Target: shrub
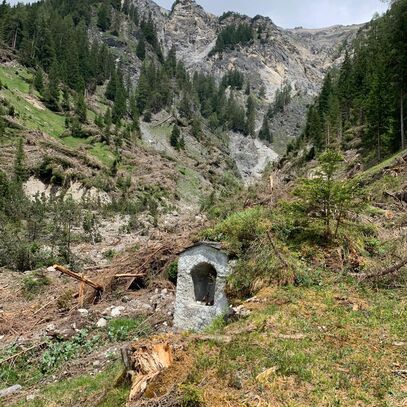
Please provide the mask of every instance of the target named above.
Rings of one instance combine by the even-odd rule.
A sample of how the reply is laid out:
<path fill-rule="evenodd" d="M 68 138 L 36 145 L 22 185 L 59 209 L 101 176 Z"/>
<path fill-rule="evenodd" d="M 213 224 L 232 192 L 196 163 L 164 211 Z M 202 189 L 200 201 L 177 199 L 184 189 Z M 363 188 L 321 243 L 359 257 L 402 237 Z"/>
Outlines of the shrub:
<path fill-rule="evenodd" d="M 188 384 L 180 387 L 181 395 L 181 406 L 184 407 L 199 407 L 203 405 L 203 391 L 194 385 L 190 384 Z"/>
<path fill-rule="evenodd" d="M 169 281 L 170 281 L 174 284 L 176 284 L 177 280 L 178 268 L 178 263 L 179 262 L 175 261 L 171 263 L 166 271 L 166 275 Z"/>
<path fill-rule="evenodd" d="M 275 239 L 273 240 L 274 248 L 267 236 L 263 236 L 253 243 L 250 248 L 238 261 L 233 273 L 228 279 L 227 292 L 230 297 L 247 297 L 253 295 L 262 288 L 268 286 L 285 285 L 293 283 L 295 278 L 296 273 L 299 268 L 299 262 L 291 253 L 285 245 Z M 283 260 L 280 259 L 276 253 L 275 249 L 277 250 Z"/>
<path fill-rule="evenodd" d="M 225 242 L 230 252 L 234 254 L 240 254 L 249 248 L 251 243 L 255 240 L 267 230 L 268 224 L 267 214 L 265 210 L 260 208 L 251 208 L 244 211 L 234 213 L 214 228 L 204 232 L 204 237 L 216 240 L 220 240 Z"/>

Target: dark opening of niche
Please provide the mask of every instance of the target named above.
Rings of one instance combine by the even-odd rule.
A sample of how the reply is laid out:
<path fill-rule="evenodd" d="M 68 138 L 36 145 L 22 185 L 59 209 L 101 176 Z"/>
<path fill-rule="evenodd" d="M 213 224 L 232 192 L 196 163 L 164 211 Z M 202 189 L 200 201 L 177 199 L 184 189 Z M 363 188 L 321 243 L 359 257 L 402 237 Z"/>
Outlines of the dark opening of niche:
<path fill-rule="evenodd" d="M 191 274 L 193 281 L 194 287 L 195 301 L 202 303 L 208 306 L 214 305 L 216 283 L 217 273 L 214 267 L 207 263 L 202 263 L 192 268 Z"/>

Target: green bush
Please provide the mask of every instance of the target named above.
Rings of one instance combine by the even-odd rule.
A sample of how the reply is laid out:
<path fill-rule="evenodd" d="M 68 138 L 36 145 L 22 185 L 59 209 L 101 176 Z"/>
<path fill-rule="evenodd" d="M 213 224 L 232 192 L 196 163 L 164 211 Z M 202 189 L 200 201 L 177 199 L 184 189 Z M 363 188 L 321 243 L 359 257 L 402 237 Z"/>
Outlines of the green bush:
<path fill-rule="evenodd" d="M 176 284 L 177 280 L 178 268 L 178 263 L 179 262 L 175 261 L 171 263 L 166 271 L 166 275 L 169 281 L 170 281 L 175 284 Z"/>
<path fill-rule="evenodd" d="M 188 385 L 183 385 L 180 387 L 181 397 L 181 406 L 184 407 L 199 407 L 203 405 L 203 391 L 196 386 L 191 384 L 186 384 Z"/>
<path fill-rule="evenodd" d="M 268 226 L 267 211 L 261 208 L 251 208 L 244 211 L 234 213 L 214 228 L 204 232 L 204 237 L 214 240 L 220 241 L 224 241 L 231 253 L 236 254 L 240 254 L 249 248 L 251 243 L 264 233 L 267 229 Z"/>

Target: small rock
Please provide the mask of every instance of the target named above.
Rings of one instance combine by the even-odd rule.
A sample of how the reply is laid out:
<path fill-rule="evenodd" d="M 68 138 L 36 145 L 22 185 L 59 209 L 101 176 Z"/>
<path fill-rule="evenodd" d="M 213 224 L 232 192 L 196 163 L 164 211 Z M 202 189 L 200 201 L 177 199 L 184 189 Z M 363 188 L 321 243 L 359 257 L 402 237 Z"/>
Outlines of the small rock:
<path fill-rule="evenodd" d="M 26 398 L 26 401 L 32 401 L 36 399 L 37 397 L 38 396 L 34 394 L 30 394 L 32 395 L 28 395 Z"/>
<path fill-rule="evenodd" d="M 155 302 L 160 299 L 161 299 L 161 295 L 159 294 L 155 294 L 150 297 L 150 302 Z"/>
<path fill-rule="evenodd" d="M 246 317 L 250 315 L 251 313 L 251 311 L 243 306 L 241 304 L 240 306 L 234 307 L 233 310 L 238 317 Z"/>
<path fill-rule="evenodd" d="M 155 290 L 155 294 L 158 294 L 159 293 L 159 289 L 157 287 Z"/>
<path fill-rule="evenodd" d="M 109 315 L 111 311 L 114 307 L 115 306 L 111 306 L 107 308 L 102 312 L 102 315 Z"/>
<path fill-rule="evenodd" d="M 0 335 L 0 340 L 3 340 L 5 336 L 4 335 Z"/>
<path fill-rule="evenodd" d="M 164 296 L 168 294 L 168 290 L 169 289 L 165 288 L 161 291 L 161 295 Z"/>
<path fill-rule="evenodd" d="M 116 306 L 118 307 L 114 307 L 111 311 L 111 316 L 113 317 L 117 317 L 121 315 L 122 311 L 126 310 L 124 306 Z"/>
<path fill-rule="evenodd" d="M 0 390 L 0 398 L 5 397 L 18 392 L 22 389 L 22 386 L 18 384 L 12 386 L 2 390 Z"/>
<path fill-rule="evenodd" d="M 50 332 L 55 331 L 56 327 L 55 324 L 51 323 L 47 325 L 45 329 L 46 329 L 47 332 Z"/>
<path fill-rule="evenodd" d="M 99 328 L 103 328 L 107 326 L 107 320 L 103 318 L 100 318 L 96 324 L 97 327 Z"/>
<path fill-rule="evenodd" d="M 85 317 L 89 315 L 89 311 L 86 309 L 78 309 L 78 313 L 83 317 Z"/>
<path fill-rule="evenodd" d="M 95 367 L 99 367 L 101 364 L 102 363 L 98 360 L 96 360 L 93 362 L 93 366 Z"/>
<path fill-rule="evenodd" d="M 127 303 L 131 301 L 131 298 L 127 296 L 123 296 L 121 301 L 124 303 Z"/>

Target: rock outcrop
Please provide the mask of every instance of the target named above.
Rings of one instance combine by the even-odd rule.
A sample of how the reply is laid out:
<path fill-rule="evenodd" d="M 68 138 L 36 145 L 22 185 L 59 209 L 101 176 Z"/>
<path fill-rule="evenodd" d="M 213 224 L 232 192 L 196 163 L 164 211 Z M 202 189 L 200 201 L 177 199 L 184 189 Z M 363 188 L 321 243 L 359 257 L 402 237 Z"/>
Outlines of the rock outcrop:
<path fill-rule="evenodd" d="M 159 37 L 165 53 L 174 47 L 190 72 L 198 71 L 212 74 L 220 79 L 228 70 L 238 68 L 249 81 L 253 92 L 258 95 L 264 89 L 266 94 L 259 99 L 258 114 L 258 128 L 269 104 L 273 101 L 276 92 L 285 82 L 292 86 L 292 106 L 288 106 L 286 110 L 291 115 L 287 121 L 284 114 L 273 118 L 271 124 L 276 146 L 274 147 L 279 153 L 283 152 L 288 141 L 299 135 L 304 125 L 306 106 L 319 91 L 325 74 L 330 67 L 341 62 L 346 48 L 361 27 L 360 25 L 344 26 L 336 26 L 320 29 L 283 29 L 274 24 L 270 18 L 259 16 L 252 18 L 231 12 L 219 17 L 207 12 L 193 0 L 177 0 L 170 11 L 165 10 L 150 0 L 132 0 L 144 17 L 151 15 L 157 27 Z M 256 34 L 254 40 L 245 45 L 237 45 L 235 49 L 212 55 L 218 34 L 228 25 L 248 23 Z"/>

